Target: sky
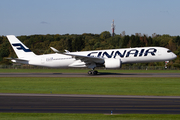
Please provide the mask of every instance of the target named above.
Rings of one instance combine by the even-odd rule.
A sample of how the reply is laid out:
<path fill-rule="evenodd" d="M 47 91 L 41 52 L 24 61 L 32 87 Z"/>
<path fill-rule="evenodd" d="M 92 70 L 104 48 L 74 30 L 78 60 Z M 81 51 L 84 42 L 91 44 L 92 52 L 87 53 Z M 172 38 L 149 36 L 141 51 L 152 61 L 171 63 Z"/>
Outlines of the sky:
<path fill-rule="evenodd" d="M 125 31 L 126 35 L 131 35 L 137 33 L 145 34 L 150 36 L 154 33 L 162 35 L 167 34 L 174 36 L 180 35 L 180 0 L 0 0 L 0 36 L 5 35 L 10 35 L 10 34 L 18 36 L 25 35 L 44 34 L 42 35 L 51 34 L 81 34 L 86 33 L 99 34 L 104 31 L 112 32 L 111 28 L 111 24 L 113 19 L 116 27 L 114 33 L 119 34 Z"/>

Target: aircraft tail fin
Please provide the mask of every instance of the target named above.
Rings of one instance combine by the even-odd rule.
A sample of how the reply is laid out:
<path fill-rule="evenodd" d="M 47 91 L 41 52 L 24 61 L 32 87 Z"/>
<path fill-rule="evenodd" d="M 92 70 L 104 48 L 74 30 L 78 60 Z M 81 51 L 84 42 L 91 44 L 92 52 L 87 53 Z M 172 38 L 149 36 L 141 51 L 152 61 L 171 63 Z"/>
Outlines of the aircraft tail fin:
<path fill-rule="evenodd" d="M 34 56 L 37 56 L 27 47 L 18 39 L 13 35 L 7 35 L 7 37 L 13 49 L 18 57 L 19 58 L 30 58 Z"/>

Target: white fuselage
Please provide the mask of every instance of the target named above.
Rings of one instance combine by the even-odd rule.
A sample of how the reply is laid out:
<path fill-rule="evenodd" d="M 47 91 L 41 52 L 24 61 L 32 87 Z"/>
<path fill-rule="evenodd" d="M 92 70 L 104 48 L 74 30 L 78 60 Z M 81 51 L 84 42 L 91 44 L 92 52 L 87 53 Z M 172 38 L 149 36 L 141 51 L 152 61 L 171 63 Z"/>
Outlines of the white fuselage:
<path fill-rule="evenodd" d="M 101 50 L 88 51 L 76 52 L 71 52 L 67 55 L 55 53 L 56 54 L 51 54 L 39 55 L 29 58 L 29 62 L 27 64 L 40 66 L 51 67 L 86 67 L 86 63 L 82 60 L 80 60 L 74 57 L 72 57 L 72 55 L 76 55 L 87 56 L 96 58 L 109 59 L 120 59 L 122 63 L 122 64 L 131 63 L 135 63 L 152 62 L 167 61 L 176 58 L 176 55 L 172 52 L 167 49 L 168 48 L 158 47 L 141 47 L 139 48 L 133 48 L 119 49 Z M 104 64 L 105 61 L 99 61 L 99 64 Z"/>

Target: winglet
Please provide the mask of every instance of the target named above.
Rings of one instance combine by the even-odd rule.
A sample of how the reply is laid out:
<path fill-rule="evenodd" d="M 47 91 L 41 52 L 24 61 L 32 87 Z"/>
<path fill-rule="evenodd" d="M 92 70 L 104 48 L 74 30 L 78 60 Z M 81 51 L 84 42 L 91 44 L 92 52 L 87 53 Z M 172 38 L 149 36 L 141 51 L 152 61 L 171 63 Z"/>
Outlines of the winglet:
<path fill-rule="evenodd" d="M 70 53 L 70 51 L 66 50 L 65 51 L 66 53 Z"/>
<path fill-rule="evenodd" d="M 60 53 L 58 50 L 52 47 L 49 47 L 56 53 Z"/>

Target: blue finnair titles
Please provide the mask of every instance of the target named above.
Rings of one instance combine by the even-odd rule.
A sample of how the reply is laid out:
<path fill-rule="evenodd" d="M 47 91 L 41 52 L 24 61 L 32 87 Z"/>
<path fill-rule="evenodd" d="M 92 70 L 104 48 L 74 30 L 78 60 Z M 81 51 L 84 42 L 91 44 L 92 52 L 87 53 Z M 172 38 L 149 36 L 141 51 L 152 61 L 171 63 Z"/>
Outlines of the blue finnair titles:
<path fill-rule="evenodd" d="M 147 62 L 151 62 L 166 61 L 174 59 L 177 57 L 175 54 L 168 49 L 163 47 L 150 47 L 130 48 L 120 49 L 102 50 L 90 51 L 74 52 L 70 52 L 66 50 L 66 53 L 59 53 L 59 51 L 52 47 L 49 47 L 56 53 L 54 54 L 36 55 L 20 41 L 13 35 L 7 35 L 7 37 L 16 54 L 19 58 L 9 58 L 14 62 L 24 64 L 40 66 L 56 68 L 67 67 L 87 67 L 91 69 L 93 69 L 87 73 L 90 74 L 98 74 L 98 72 L 94 70 L 98 65 L 98 67 L 113 68 L 121 68 L 122 63 L 123 64 L 134 63 Z"/>
<path fill-rule="evenodd" d="M 128 51 L 126 50 L 124 50 L 120 52 L 120 50 L 113 51 L 113 50 L 109 53 L 105 51 L 104 52 L 100 51 L 102 52 L 92 52 L 87 55 L 88 56 L 96 57 L 105 58 L 103 57 L 112 58 L 117 58 L 117 56 L 121 58 L 127 57 L 126 58 L 130 56 L 131 55 L 135 57 L 147 56 L 149 54 L 153 56 L 155 56 L 155 55 L 157 51 L 157 49 L 155 48 L 150 48 L 146 50 L 144 49 L 139 49 L 141 50 L 136 49 L 132 49 Z"/>
<path fill-rule="evenodd" d="M 11 44 L 19 50 L 23 50 L 25 52 L 31 52 L 31 50 L 30 49 L 26 49 L 21 43 L 13 43 L 15 44 Z"/>

